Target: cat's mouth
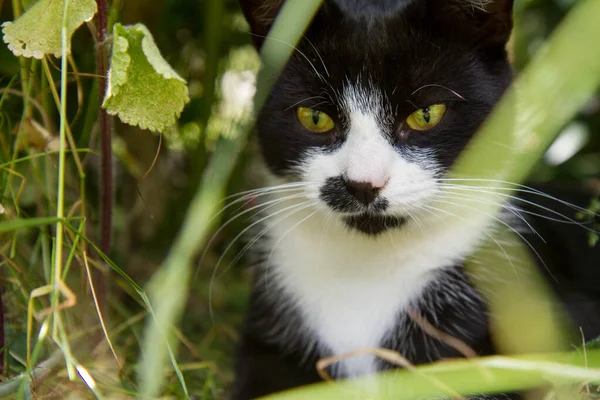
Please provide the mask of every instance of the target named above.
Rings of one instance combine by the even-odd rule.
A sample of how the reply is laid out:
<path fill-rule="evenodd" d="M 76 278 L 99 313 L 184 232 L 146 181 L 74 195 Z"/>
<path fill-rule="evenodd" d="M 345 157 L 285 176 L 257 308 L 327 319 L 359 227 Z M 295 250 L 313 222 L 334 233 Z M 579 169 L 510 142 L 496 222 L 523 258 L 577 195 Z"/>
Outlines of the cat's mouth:
<path fill-rule="evenodd" d="M 368 235 L 376 236 L 390 229 L 397 229 L 403 226 L 408 221 L 403 217 L 365 213 L 349 216 L 344 217 L 345 223 L 350 227 Z"/>

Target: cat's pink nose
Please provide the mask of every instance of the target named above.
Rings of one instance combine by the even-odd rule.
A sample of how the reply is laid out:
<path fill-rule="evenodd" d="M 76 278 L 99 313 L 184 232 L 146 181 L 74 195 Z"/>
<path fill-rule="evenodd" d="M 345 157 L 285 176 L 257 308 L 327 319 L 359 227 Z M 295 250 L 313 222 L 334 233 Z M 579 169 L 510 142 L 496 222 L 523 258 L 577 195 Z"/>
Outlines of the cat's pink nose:
<path fill-rule="evenodd" d="M 365 205 L 371 204 L 377 197 L 383 185 L 380 187 L 375 186 L 370 182 L 361 182 L 346 180 L 345 184 L 349 193 L 353 195 L 356 199 Z"/>

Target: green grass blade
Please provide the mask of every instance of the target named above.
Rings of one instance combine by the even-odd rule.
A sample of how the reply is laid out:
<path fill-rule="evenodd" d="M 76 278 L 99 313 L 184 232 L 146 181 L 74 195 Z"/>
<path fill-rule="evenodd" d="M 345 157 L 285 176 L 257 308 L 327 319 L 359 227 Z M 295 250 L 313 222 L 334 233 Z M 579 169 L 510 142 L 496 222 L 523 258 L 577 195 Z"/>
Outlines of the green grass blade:
<path fill-rule="evenodd" d="M 150 299 L 155 313 L 154 318 L 149 319 L 143 346 L 139 370 L 141 389 L 144 398 L 152 398 L 159 392 L 164 380 L 164 366 L 170 349 L 164 342 L 172 343 L 170 335 L 166 337 L 167 327 L 178 323 L 187 297 L 192 268 L 192 258 L 207 240 L 213 215 L 217 212 L 232 171 L 245 144 L 251 126 L 239 125 L 240 131 L 235 140 L 221 139 L 218 144 L 195 197 L 192 201 L 182 228 L 167 259 L 152 279 L 149 287 Z M 290 56 L 312 17 L 320 5 L 322 0 L 307 0 L 302 2 L 292 1 L 286 2 L 270 33 L 270 37 L 276 37 L 277 40 L 266 40 L 261 56 L 264 61 L 265 68 L 259 78 L 255 108 L 259 110 L 266 99 L 274 82 L 273 76 L 278 76 Z M 260 79 L 266 75 L 270 79 Z M 184 381 L 180 381 L 185 391 Z"/>
<path fill-rule="evenodd" d="M 378 391 L 376 399 L 381 400 L 408 400 L 442 398 L 448 398 L 447 387 L 466 395 L 478 395 L 488 391 L 494 393 L 510 392 L 525 388 L 531 388 L 548 383 L 561 384 L 578 383 L 582 381 L 600 382 L 600 351 L 588 351 L 586 360 L 581 353 L 567 353 L 521 356 L 517 357 L 491 357 L 468 360 L 447 361 L 420 367 L 413 371 L 405 370 L 385 372 L 377 376 Z M 368 381 L 372 378 L 367 377 L 349 381 L 318 384 L 267 397 L 264 399 L 277 400 L 323 399 L 331 400 L 344 400 L 373 398 L 364 390 L 374 383 Z"/>
<path fill-rule="evenodd" d="M 0 224 L 0 234 L 10 232 L 16 231 L 21 229 L 38 228 L 41 226 L 52 224 L 59 222 L 64 223 L 70 221 L 84 221 L 84 219 L 80 217 L 70 217 L 66 218 L 52 217 L 39 217 L 41 218 L 18 219 L 14 220 L 4 221 Z"/>

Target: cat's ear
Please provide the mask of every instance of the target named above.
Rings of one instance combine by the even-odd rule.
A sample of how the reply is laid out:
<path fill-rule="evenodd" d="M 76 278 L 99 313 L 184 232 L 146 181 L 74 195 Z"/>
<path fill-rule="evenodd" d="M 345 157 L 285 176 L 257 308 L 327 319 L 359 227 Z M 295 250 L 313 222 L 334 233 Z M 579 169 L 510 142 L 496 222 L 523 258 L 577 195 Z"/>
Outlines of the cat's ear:
<path fill-rule="evenodd" d="M 247 21 L 250 25 L 252 37 L 256 47 L 260 49 L 272 25 L 284 2 L 284 0 L 238 0 Z"/>
<path fill-rule="evenodd" d="M 473 0 L 472 13 L 477 22 L 477 28 L 480 35 L 480 39 L 489 45 L 496 46 L 505 46 L 510 37 L 513 25 L 512 13 L 514 0 Z"/>
<path fill-rule="evenodd" d="M 434 0 L 437 10 L 436 12 L 443 11 L 439 15 L 445 20 L 446 24 L 462 30 L 466 29 L 468 35 L 473 40 L 483 47 L 499 49 L 503 49 L 510 37 L 513 25 L 512 12 L 514 0 Z M 439 7 L 444 8 L 441 11 Z"/>

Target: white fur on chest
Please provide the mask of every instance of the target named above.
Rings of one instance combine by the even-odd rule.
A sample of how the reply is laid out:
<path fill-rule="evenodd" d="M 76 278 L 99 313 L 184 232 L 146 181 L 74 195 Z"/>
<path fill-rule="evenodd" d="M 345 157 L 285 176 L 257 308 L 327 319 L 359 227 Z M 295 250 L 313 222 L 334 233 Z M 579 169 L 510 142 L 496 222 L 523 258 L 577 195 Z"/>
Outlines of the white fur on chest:
<path fill-rule="evenodd" d="M 293 329 L 308 329 L 312 339 L 316 340 L 322 356 L 346 353 L 365 348 L 380 347 L 383 339 L 396 324 L 398 317 L 409 303 L 417 297 L 432 276 L 431 272 L 451 265 L 473 249 L 481 232 L 468 224 L 435 220 L 437 229 L 424 233 L 418 225 L 410 223 L 400 231 L 391 231 L 375 238 L 352 233 L 337 219 L 330 219 L 322 211 L 304 210 L 270 226 L 270 255 L 266 279 L 275 280 L 301 312 L 304 325 Z M 358 356 L 342 362 L 338 370 L 342 375 L 353 376 L 376 372 L 375 358 L 368 356 Z M 420 223 L 428 223 L 425 216 Z"/>

